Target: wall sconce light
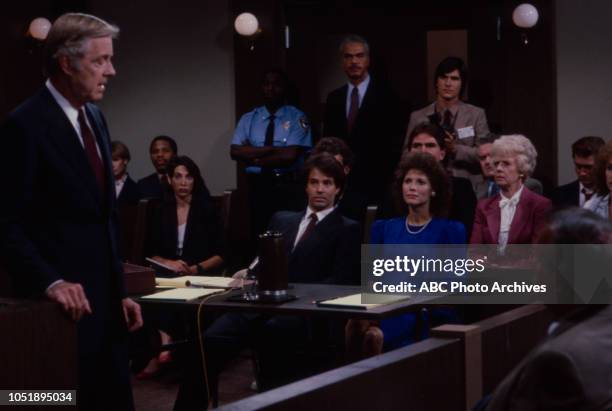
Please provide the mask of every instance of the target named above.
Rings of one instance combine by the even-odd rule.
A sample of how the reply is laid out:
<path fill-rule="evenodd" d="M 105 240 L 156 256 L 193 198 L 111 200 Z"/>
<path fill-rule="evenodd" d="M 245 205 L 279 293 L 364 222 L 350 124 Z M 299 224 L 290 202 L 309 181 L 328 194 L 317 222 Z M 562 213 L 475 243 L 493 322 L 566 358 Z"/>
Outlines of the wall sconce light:
<path fill-rule="evenodd" d="M 523 3 L 516 7 L 513 12 L 512 18 L 515 25 L 520 28 L 524 29 L 528 29 L 533 27 L 537 24 L 539 17 L 538 11 L 536 7 L 528 3 Z M 524 31 L 522 34 L 522 40 L 524 45 L 527 45 L 529 41 L 526 33 Z"/>
<path fill-rule="evenodd" d="M 33 19 L 29 26 L 28 34 L 33 38 L 41 41 L 45 40 L 51 27 L 51 22 L 47 19 L 43 17 L 40 17 Z"/>

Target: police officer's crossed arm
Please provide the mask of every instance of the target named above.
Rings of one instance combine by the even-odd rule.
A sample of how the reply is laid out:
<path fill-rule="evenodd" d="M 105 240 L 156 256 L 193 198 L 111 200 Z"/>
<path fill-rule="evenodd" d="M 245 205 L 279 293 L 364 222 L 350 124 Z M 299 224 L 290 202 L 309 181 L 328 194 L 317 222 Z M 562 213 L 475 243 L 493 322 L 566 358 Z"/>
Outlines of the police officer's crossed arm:
<path fill-rule="evenodd" d="M 254 147 L 248 144 L 240 145 L 232 144 L 230 148 L 230 155 L 233 160 L 244 162 L 248 166 L 257 166 L 269 168 L 280 168 L 289 167 L 294 164 L 297 159 L 303 154 L 305 148 L 301 146 L 276 147 L 272 146 Z"/>

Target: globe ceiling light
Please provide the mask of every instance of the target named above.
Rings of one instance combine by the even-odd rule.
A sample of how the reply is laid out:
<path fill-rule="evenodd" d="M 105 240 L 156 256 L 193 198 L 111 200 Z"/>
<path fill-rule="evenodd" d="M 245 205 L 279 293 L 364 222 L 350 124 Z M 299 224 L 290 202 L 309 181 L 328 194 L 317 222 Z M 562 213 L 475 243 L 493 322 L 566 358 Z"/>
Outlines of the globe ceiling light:
<path fill-rule="evenodd" d="M 259 24 L 256 16 L 251 13 L 245 12 L 237 16 L 234 23 L 234 26 L 237 33 L 243 36 L 251 36 L 257 33 L 259 28 Z"/>
<path fill-rule="evenodd" d="M 29 32 L 32 37 L 39 40 L 45 40 L 51 27 L 51 22 L 47 19 L 43 17 L 40 17 L 33 19 L 29 26 Z"/>
<path fill-rule="evenodd" d="M 516 7 L 513 12 L 512 18 L 515 25 L 521 28 L 530 28 L 534 27 L 537 23 L 539 18 L 539 14 L 537 9 L 532 5 L 527 3 L 523 3 Z"/>

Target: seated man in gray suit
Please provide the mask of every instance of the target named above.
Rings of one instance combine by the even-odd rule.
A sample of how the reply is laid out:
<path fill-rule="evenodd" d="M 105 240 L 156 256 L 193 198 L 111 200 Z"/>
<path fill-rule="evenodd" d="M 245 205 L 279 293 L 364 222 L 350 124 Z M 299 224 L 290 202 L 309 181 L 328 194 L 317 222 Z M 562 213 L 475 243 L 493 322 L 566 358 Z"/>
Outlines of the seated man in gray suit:
<path fill-rule="evenodd" d="M 359 262 L 361 237 L 359 224 L 342 216 L 334 205 L 344 186 L 345 174 L 342 166 L 328 152 L 311 156 L 304 166 L 308 204 L 306 210 L 299 212 L 280 211 L 274 214 L 268 229 L 282 233 L 283 244 L 288 256 L 288 281 L 295 283 L 359 284 L 360 279 Z M 259 389 L 268 389 L 301 375 L 302 371 L 291 356 L 295 351 L 296 344 L 306 341 L 314 324 L 303 317 L 262 315 L 249 313 L 239 314 L 230 313 L 220 317 L 206 330 L 204 338 L 206 365 L 209 386 L 215 389 L 217 377 L 227 362 L 242 349 L 250 345 L 258 351 L 259 367 Z M 202 409 L 208 402 L 208 392 L 202 385 L 203 377 L 199 349 L 186 356 L 184 363 L 186 368 L 176 401 L 175 410 Z"/>
<path fill-rule="evenodd" d="M 437 67 L 435 72 L 434 87 L 436 91 L 436 100 L 432 103 L 421 109 L 411 113 L 406 136 L 405 145 L 415 126 L 425 123 L 432 123 L 440 125 L 447 133 L 446 150 L 455 156 L 450 168 L 454 176 L 469 178 L 480 173 L 477 151 L 478 141 L 489 133 L 489 129 L 485 112 L 482 108 L 463 102 L 460 97 L 464 95 L 468 80 L 468 74 L 466 64 L 458 57 L 446 57 Z"/>
<path fill-rule="evenodd" d="M 491 197 L 499 192 L 499 188 L 494 180 L 494 174 L 495 170 L 490 155 L 493 143 L 499 136 L 491 133 L 487 136 L 480 139 L 480 143 L 478 147 L 478 156 L 482 174 L 482 178 L 473 182 L 473 186 L 477 199 Z M 526 179 L 524 184 L 529 190 L 538 194 L 543 195 L 543 186 L 539 180 L 530 177 Z"/>

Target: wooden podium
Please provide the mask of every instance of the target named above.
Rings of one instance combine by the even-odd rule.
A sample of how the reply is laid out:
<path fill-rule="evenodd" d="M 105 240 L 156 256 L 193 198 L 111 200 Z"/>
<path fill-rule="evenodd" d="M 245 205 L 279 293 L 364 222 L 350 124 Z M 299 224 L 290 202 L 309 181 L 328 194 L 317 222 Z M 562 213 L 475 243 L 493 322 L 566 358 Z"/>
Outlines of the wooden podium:
<path fill-rule="evenodd" d="M 43 300 L 21 300 L 0 298 L 0 359 L 0 389 L 53 389 L 74 390 L 77 385 L 77 339 L 76 324 L 67 317 L 59 304 Z"/>

